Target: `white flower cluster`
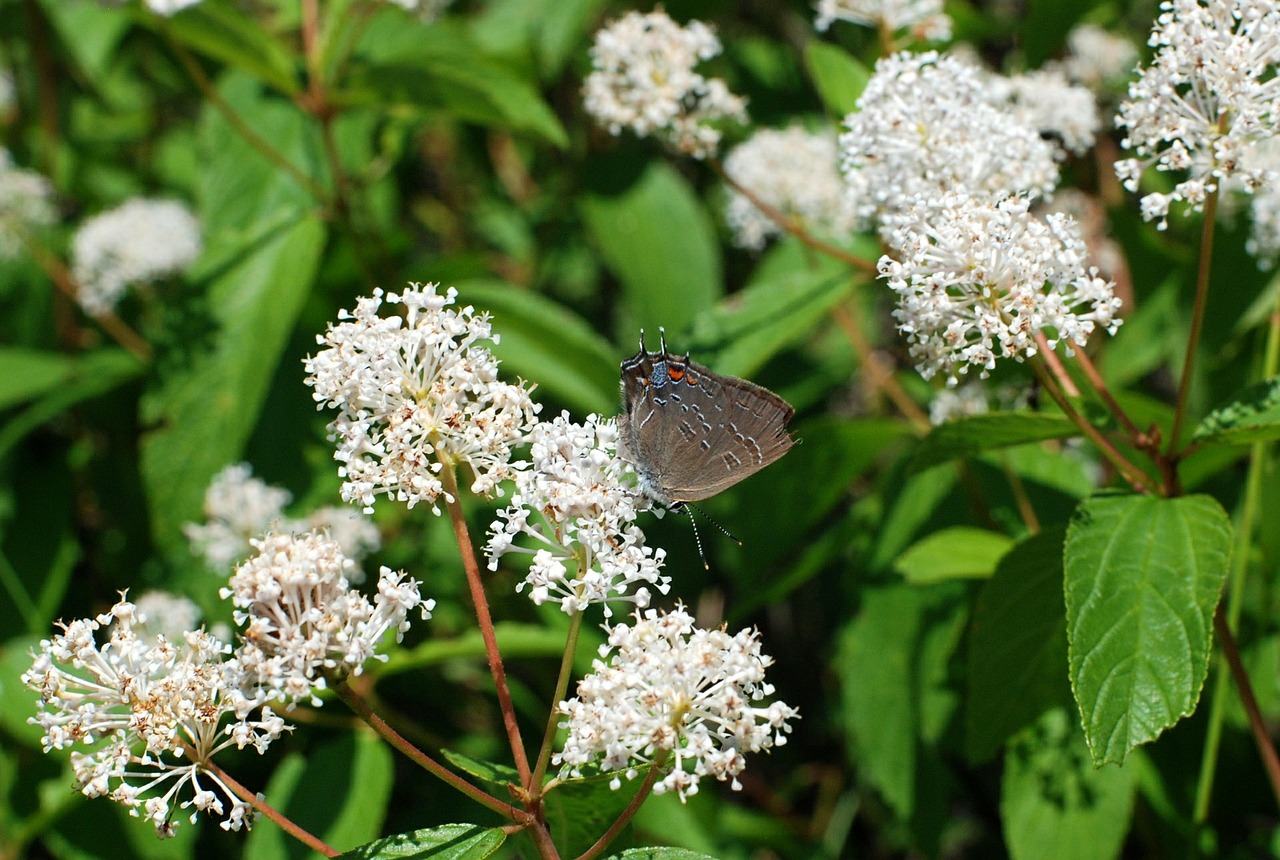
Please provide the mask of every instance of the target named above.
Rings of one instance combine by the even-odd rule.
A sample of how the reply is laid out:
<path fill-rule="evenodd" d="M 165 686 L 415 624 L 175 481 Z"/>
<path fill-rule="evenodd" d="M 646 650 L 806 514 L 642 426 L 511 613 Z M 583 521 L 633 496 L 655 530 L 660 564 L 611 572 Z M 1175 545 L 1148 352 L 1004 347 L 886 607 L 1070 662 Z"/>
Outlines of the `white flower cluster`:
<path fill-rule="evenodd" d="M 135 609 L 132 620 L 134 634 L 144 638 L 163 637 L 172 642 L 182 640 L 186 633 L 197 629 L 203 613 L 193 601 L 186 597 L 159 590 L 153 590 L 141 594 L 134 602 Z"/>
<path fill-rule="evenodd" d="M 574 424 L 567 414 L 536 425 L 530 433 L 530 462 L 520 464 L 511 505 L 497 514 L 488 546 L 489 568 L 496 571 L 500 558 L 511 551 L 534 555 L 529 573 L 516 590 L 527 588 L 535 604 L 557 602 L 565 613 L 576 613 L 593 604 L 603 604 L 606 618 L 612 614 L 608 601 L 626 601 L 641 607 L 648 606 L 651 596 L 645 582 L 666 594 L 671 579 L 660 572 L 666 552 L 646 546 L 644 533 L 634 524 L 642 498 L 622 481 L 629 468 L 617 455 L 618 430 L 615 422 L 590 415 L 584 424 Z M 534 550 L 518 546 L 513 541 L 521 534 L 533 539 Z"/>
<path fill-rule="evenodd" d="M 170 17 L 183 9 L 187 8 L 201 2 L 201 0 L 145 0 L 145 4 L 155 13 L 166 17 Z"/>
<path fill-rule="evenodd" d="M 568 718 L 560 727 L 570 730 L 563 749 L 553 758 L 565 777 L 579 777 L 588 765 L 632 779 L 642 767 L 661 757 L 670 769 L 654 788 L 654 793 L 676 792 L 682 800 L 698 792 L 700 779 L 709 775 L 740 789 L 736 776 L 746 767 L 745 754 L 783 745 L 797 711 L 781 702 L 757 705 L 774 690 L 763 678 L 773 659 L 761 653 L 757 631 L 744 630 L 731 637 L 724 629 L 706 630 L 697 628 L 691 615 L 681 606 L 670 612 L 637 612 L 634 624 L 618 624 L 608 630 L 608 640 L 590 673 L 579 683 L 576 697 L 561 703 L 558 710 Z M 618 789 L 622 780 L 616 774 L 611 787 Z"/>
<path fill-rule="evenodd" d="M 1213 0 L 1206 5 L 1197 0 L 1165 0 L 1150 41 L 1157 54 L 1129 89 L 1129 98 L 1121 104 L 1116 124 L 1128 130 L 1122 145 L 1134 155 L 1116 163 L 1116 172 L 1128 190 L 1135 191 L 1146 168 L 1188 174 L 1168 192 L 1148 192 L 1141 200 L 1142 215 L 1164 229 L 1171 204 L 1184 203 L 1193 211 L 1202 211 L 1207 195 L 1229 178 L 1246 191 L 1274 185 L 1280 175 L 1248 166 L 1247 150 L 1260 141 L 1274 137 L 1278 132 L 1280 87 L 1276 64 L 1280 63 L 1280 5 L 1272 0 Z"/>
<path fill-rule="evenodd" d="M 746 122 L 745 101 L 732 93 L 721 79 L 708 79 L 694 71 L 695 65 L 720 53 L 721 44 L 710 27 L 696 20 L 682 27 L 660 10 L 645 14 L 631 12 L 597 32 L 591 52 L 593 70 L 584 83 L 584 108 L 614 136 L 627 127 L 640 137 L 655 135 L 679 151 L 701 159 L 716 152 L 722 133 L 711 124 L 725 119 Z"/>
<path fill-rule="evenodd" d="M 270 485 L 254 476 L 248 462 L 227 466 L 215 476 L 205 494 L 204 507 L 206 523 L 188 523 L 183 529 L 194 552 L 204 558 L 209 568 L 224 576 L 225 569 L 247 557 L 251 551 L 251 540 L 269 531 L 296 532 L 323 530 L 340 545 L 342 552 L 358 563 L 381 546 L 381 534 L 371 520 L 360 512 L 329 506 L 320 507 L 304 518 L 288 518 L 283 511 L 293 498 L 288 490 Z M 364 572 L 357 567 L 348 576 L 354 582 L 364 582 Z"/>
<path fill-rule="evenodd" d="M 134 198 L 116 208 L 87 219 L 77 230 L 72 243 L 72 272 L 79 286 L 79 301 L 87 313 L 98 315 L 112 310 L 129 287 L 148 283 L 184 272 L 199 255 L 202 243 L 199 223 L 187 207 L 178 201 Z"/>
<path fill-rule="evenodd" d="M 1083 345 L 1096 327 L 1113 332 L 1119 325 L 1114 285 L 1085 266 L 1087 252 L 1075 221 L 1061 214 L 1050 214 L 1042 221 L 1030 215 L 1027 197 L 986 198 L 951 192 L 934 204 L 913 208 L 891 241 L 901 260 L 886 255 L 880 259 L 880 272 L 900 298 L 894 314 L 925 379 L 944 371 L 950 386 L 974 367 L 984 379 L 999 356 L 1019 360 L 1037 353 L 1036 335 L 1043 332 L 1051 348 L 1063 341 L 1070 355 L 1072 345 Z"/>
<path fill-rule="evenodd" d="M 418 582 L 386 567 L 381 568 L 377 594 L 373 602 L 350 587 L 346 575 L 354 566 L 335 541 L 317 533 L 297 535 L 270 535 L 252 542 L 259 553 L 240 566 L 220 594 L 237 608 L 234 617 L 237 625 L 244 625 L 237 657 L 247 677 L 269 698 L 287 700 L 291 705 L 307 697 L 317 706 L 316 692 L 326 687 L 325 671 L 359 675 L 368 658 L 387 659 L 376 650 L 387 631 L 394 631 L 398 642 L 409 627 L 408 614 L 417 608 L 423 619 L 429 618 L 436 602 L 421 598 Z"/>
<path fill-rule="evenodd" d="M 1060 140 L 1065 150 L 1076 155 L 1082 154 L 1092 147 L 1100 127 L 1100 119 L 1096 100 L 1091 90 L 1083 86 L 1072 84 L 1062 72 L 1053 68 L 1034 71 L 1005 78 L 996 76 L 996 85 L 1003 89 L 1013 115 L 1018 121 L 1044 135 L 1051 135 Z"/>
<path fill-rule="evenodd" d="M 1136 46 L 1127 39 L 1094 24 L 1081 24 L 1072 29 L 1067 36 L 1068 54 L 1061 63 L 1062 69 L 1070 81 L 1087 87 L 1095 93 L 1101 93 L 1127 79 L 1133 72 L 1139 58 Z"/>
<path fill-rule="evenodd" d="M 473 473 L 472 492 L 488 497 L 500 491 L 499 482 L 512 476 L 511 449 L 523 439 L 539 410 L 523 386 L 499 381 L 497 361 L 482 342 L 496 341 L 486 314 L 475 314 L 470 306 L 454 311 L 456 289 L 440 295 L 435 284 L 412 284 L 402 294 L 381 292 L 359 300 L 353 314 L 344 310 L 318 342 L 326 348 L 304 361 L 317 403 L 339 409 L 339 416 L 328 426 L 336 441 L 344 501 L 359 503 L 370 513 L 376 496 L 384 494 L 413 506 L 424 501 L 438 513 L 436 502 L 445 491 L 439 477 L 443 459 L 467 464 Z M 384 302 L 402 307 L 406 316 L 379 316 Z"/>
<path fill-rule="evenodd" d="M 951 18 L 943 13 L 943 0 L 818 0 L 815 27 L 818 31 L 826 31 L 837 19 L 894 33 L 909 29 L 916 38 L 932 41 L 944 41 L 951 38 Z"/>
<path fill-rule="evenodd" d="M 879 218 L 886 238 L 907 210 L 938 199 L 946 192 L 963 190 L 975 195 L 1021 193 L 1036 197 L 1050 194 L 1059 178 L 1054 149 L 1035 129 L 1017 118 L 984 71 L 959 58 L 930 52 L 919 54 L 900 53 L 881 59 L 858 104 L 859 110 L 845 118 L 846 132 L 840 138 L 842 167 L 863 216 Z"/>
<path fill-rule="evenodd" d="M 61 625 L 64 632 L 40 643 L 32 668 L 21 676 L 24 684 L 42 694 L 38 714 L 30 721 L 42 727 L 45 751 L 85 744 L 91 752 L 72 752 L 72 767 L 82 792 L 89 797 L 107 796 L 127 807 L 131 815 L 152 821 L 160 835 L 171 835 L 178 809 L 192 809 L 192 823 L 200 812 L 225 817 L 220 826 L 233 831 L 252 824 L 252 807 L 234 794 L 208 766 L 222 749 L 251 747 L 260 753 L 289 727 L 260 700 L 245 695 L 242 667 L 235 658 L 226 659 L 228 647 L 203 630 L 188 632 L 179 641 L 138 631 L 138 607 L 123 599 L 106 614 Z M 110 624 L 108 640 L 100 645 L 94 634 Z"/>
<path fill-rule="evenodd" d="M 838 156 L 835 134 L 809 132 L 798 125 L 783 130 L 765 129 L 757 132 L 747 141 L 734 148 L 725 159 L 724 168 L 729 177 L 755 192 L 762 200 L 811 228 L 836 237 L 855 231 L 861 222 L 853 195 L 843 190 L 838 169 Z M 781 235 L 782 229 L 744 195 L 730 189 L 725 216 L 738 247 L 762 249 L 768 239 Z"/>
<path fill-rule="evenodd" d="M 48 180 L 41 174 L 15 166 L 8 151 L 0 147 L 0 260 L 13 258 L 22 250 L 25 233 L 30 229 L 51 225 L 56 219 L 56 212 L 52 201 L 53 189 Z"/>
<path fill-rule="evenodd" d="M 929 405 L 929 420 L 932 425 L 937 426 L 958 418 L 988 413 L 989 409 L 988 393 L 986 385 L 981 380 L 937 391 Z"/>

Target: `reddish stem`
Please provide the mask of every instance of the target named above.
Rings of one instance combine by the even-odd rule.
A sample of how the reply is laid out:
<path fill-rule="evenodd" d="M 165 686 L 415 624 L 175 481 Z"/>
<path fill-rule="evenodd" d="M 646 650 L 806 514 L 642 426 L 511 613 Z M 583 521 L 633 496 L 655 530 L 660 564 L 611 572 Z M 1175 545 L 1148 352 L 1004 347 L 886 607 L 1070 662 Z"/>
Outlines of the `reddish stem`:
<path fill-rule="evenodd" d="M 343 853 L 334 849 L 318 837 L 301 827 L 234 779 L 222 769 L 211 761 L 205 761 L 201 766 L 212 774 L 241 799 L 252 806 L 288 834 L 315 851 L 327 857 L 336 857 Z"/>

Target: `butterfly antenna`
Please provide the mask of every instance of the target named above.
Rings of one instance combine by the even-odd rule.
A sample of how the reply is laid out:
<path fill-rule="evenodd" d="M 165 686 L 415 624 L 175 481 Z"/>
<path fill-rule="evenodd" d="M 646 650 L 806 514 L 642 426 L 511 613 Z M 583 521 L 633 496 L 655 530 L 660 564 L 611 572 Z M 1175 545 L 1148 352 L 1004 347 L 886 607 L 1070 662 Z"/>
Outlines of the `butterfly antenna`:
<path fill-rule="evenodd" d="M 705 557 L 693 512 L 696 511 L 724 535 L 742 547 L 743 542 L 712 517 L 699 507 L 689 502 L 683 502 L 682 507 L 688 511 L 693 528 L 697 547 L 705 569 L 710 570 L 709 565 Z"/>

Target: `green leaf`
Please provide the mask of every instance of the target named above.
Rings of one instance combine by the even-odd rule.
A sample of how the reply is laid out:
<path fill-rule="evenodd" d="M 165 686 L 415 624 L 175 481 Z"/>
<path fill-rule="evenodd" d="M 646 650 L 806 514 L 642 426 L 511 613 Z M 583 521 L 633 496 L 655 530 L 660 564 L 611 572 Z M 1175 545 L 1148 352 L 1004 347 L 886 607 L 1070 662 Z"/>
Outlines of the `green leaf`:
<path fill-rule="evenodd" d="M 108 8 L 93 0 L 43 0 L 40 4 L 70 56 L 74 58 L 91 82 L 101 81 L 107 77 L 120 40 L 129 29 L 130 17 L 116 8 Z M 11 8 L 7 14 L 15 16 L 19 13 Z"/>
<path fill-rule="evenodd" d="M 85 380 L 94 383 L 90 388 L 96 392 L 103 391 L 101 375 L 105 375 L 113 384 L 141 371 L 142 365 L 137 359 L 121 350 L 109 349 L 78 356 L 14 347 L 2 347 L 0 351 L 0 409 L 6 409 L 24 402 L 72 387 L 83 390 Z"/>
<path fill-rule="evenodd" d="M 32 366 L 28 370 L 34 375 L 42 375 L 40 398 L 4 423 L 0 430 L 0 457 L 4 456 L 29 433 L 73 406 L 104 394 L 129 381 L 142 375 L 146 367 L 139 359 L 122 349 L 104 348 L 84 355 L 68 358 L 57 384 L 47 385 L 49 372 L 53 370 L 53 362 L 49 364 L 42 373 Z M 22 387 L 21 383 L 13 381 L 14 390 Z M 9 371 L 0 370 L 1 375 Z"/>
<path fill-rule="evenodd" d="M 148 14 L 139 17 L 142 22 L 171 34 L 175 39 L 196 52 L 248 73 L 287 95 L 296 95 L 300 90 L 297 68 L 299 64 L 290 48 L 276 38 L 253 16 L 223 0 L 205 0 L 170 17 L 162 17 Z"/>
<path fill-rule="evenodd" d="M 966 723 L 966 753 L 972 761 L 983 761 L 993 756 L 1009 736 L 1027 725 L 1051 707 L 1068 702 L 1066 621 L 1063 594 L 1063 545 L 1066 527 L 1058 526 L 1047 529 L 1019 543 L 1001 559 L 993 576 L 984 586 L 977 599 L 969 632 Z"/>
<path fill-rule="evenodd" d="M 582 212 L 588 232 L 610 269 L 621 283 L 627 312 L 622 325 L 629 341 L 642 328 L 654 336 L 661 325 L 673 334 L 686 332 L 697 315 L 711 308 L 723 293 L 719 248 L 711 220 L 686 180 L 666 162 L 653 162 L 632 185 L 614 195 L 590 194 L 583 199 Z"/>
<path fill-rule="evenodd" d="M 510 284 L 490 281 L 463 281 L 455 284 L 461 300 L 493 315 L 493 330 L 502 337 L 492 350 L 503 363 L 505 371 L 531 381 L 573 409 L 609 415 L 618 409 L 619 357 L 613 347 L 579 316 L 541 295 Z"/>
<path fill-rule="evenodd" d="M 1007 753 L 1001 789 L 1000 816 L 1011 860 L 1106 860 L 1119 854 L 1129 829 L 1134 793 L 1133 768 L 1114 765 L 1095 767 L 1088 759 L 1088 751 L 1079 730 L 1063 707 L 1050 711 L 1012 743 Z"/>
<path fill-rule="evenodd" d="M 696 360 L 712 364 L 717 372 L 740 376 L 749 376 L 785 348 L 806 342 L 820 323 L 826 319 L 832 307 L 846 299 L 854 288 L 847 272 L 819 265 L 807 271 L 789 272 L 773 279 L 756 281 L 702 314 L 694 321 L 689 346 L 681 351 L 694 351 Z"/>
<path fill-rule="evenodd" d="M 494 855 L 507 838 L 500 828 L 487 828 L 466 824 L 452 824 L 414 831 L 374 841 L 340 855 L 339 860 L 483 860 Z"/>
<path fill-rule="evenodd" d="M 984 578 L 990 576 L 1001 558 L 1014 543 L 1008 536 L 988 530 L 964 526 L 956 526 L 934 532 L 911 546 L 896 560 L 895 567 L 912 583 L 921 584 L 956 578 Z"/>
<path fill-rule="evenodd" d="M 356 57 L 348 76 L 347 89 L 334 94 L 335 101 L 351 104 L 403 105 L 444 110 L 457 119 L 534 135 L 560 148 L 568 146 L 568 137 L 558 118 L 532 84 L 486 56 L 462 27 L 441 20 L 428 28 L 406 20 L 403 11 L 389 9 L 374 19 L 362 42 L 363 59 Z"/>
<path fill-rule="evenodd" d="M 1078 428 L 1064 416 L 1031 412 L 1003 412 L 960 417 L 937 426 L 922 440 L 911 464 L 911 470 L 916 471 L 950 460 L 973 455 L 980 452 L 1051 439 L 1068 438 L 1079 434 Z"/>
<path fill-rule="evenodd" d="M 1122 761 L 1131 748 L 1149 741 L 1193 711 L 1206 675 L 1212 640 L 1212 618 L 1227 572 L 1232 533 L 1229 517 L 1212 497 L 1198 495 L 1171 499 L 1102 494 L 1082 502 L 1068 530 L 1064 554 L 1070 676 L 1095 764 Z"/>
<path fill-rule="evenodd" d="M 1213 411 L 1202 420 L 1192 436 L 1192 442 L 1198 444 L 1246 445 L 1258 442 L 1267 442 L 1280 438 L 1280 376 L 1276 376 L 1248 387 L 1232 402 Z"/>
<path fill-rule="evenodd" d="M 318 219 L 309 216 L 270 236 L 230 267 L 209 288 L 209 302 L 216 326 L 209 351 L 196 354 L 166 374 L 143 401 L 145 423 L 158 428 L 142 439 L 141 466 L 153 517 L 153 530 L 159 544 L 172 545 L 181 538 L 181 525 L 198 517 L 207 485 L 216 472 L 239 456 L 253 429 L 298 312 L 311 287 L 325 239 L 325 228 Z"/>
<path fill-rule="evenodd" d="M 671 847 L 647 847 L 630 849 L 611 857 L 617 860 L 716 860 L 715 857 L 686 849 Z"/>
<path fill-rule="evenodd" d="M 576 856 L 586 851 L 618 818 L 635 795 L 649 769 L 639 767 L 633 780 L 623 779 L 618 791 L 609 787 L 616 774 L 604 774 L 585 778 L 566 780 L 546 795 L 546 814 L 557 846 L 563 856 Z"/>
<path fill-rule="evenodd" d="M 515 768 L 498 763 L 483 761 L 453 750 L 441 749 L 441 755 L 461 771 L 493 784 L 503 786 L 520 784 L 519 773 Z"/>
<path fill-rule="evenodd" d="M 838 46 L 813 39 L 806 44 L 804 55 L 805 65 L 824 104 L 830 113 L 840 118 L 856 111 L 858 101 L 870 78 L 870 71 L 855 58 Z"/>
<path fill-rule="evenodd" d="M 868 563 L 872 570 L 884 570 L 908 546 L 913 536 L 920 530 L 951 492 L 957 481 L 957 471 L 954 466 L 945 465 L 927 469 L 891 483 L 888 492 L 887 508 L 875 532 L 875 540 Z"/>
<path fill-rule="evenodd" d="M 300 825 L 335 846 L 367 843 L 380 833 L 390 796 L 394 774 L 394 760 L 388 747 L 370 731 L 351 733 L 321 745 L 306 756 L 293 754 L 286 758 L 274 772 L 266 790 L 271 803 Z M 254 828 L 247 842 L 245 854 L 253 860 L 283 860 L 295 856 L 293 839 L 277 828 Z"/>

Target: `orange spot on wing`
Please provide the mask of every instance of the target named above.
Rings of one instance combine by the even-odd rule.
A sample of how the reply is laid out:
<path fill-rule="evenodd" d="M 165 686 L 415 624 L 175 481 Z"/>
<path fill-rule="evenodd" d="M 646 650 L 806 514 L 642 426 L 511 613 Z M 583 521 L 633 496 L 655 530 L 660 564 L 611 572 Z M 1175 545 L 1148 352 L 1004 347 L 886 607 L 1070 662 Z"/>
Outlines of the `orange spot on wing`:
<path fill-rule="evenodd" d="M 679 382 L 685 375 L 685 371 L 682 369 L 671 365 L 668 369 L 668 374 L 672 381 Z"/>

